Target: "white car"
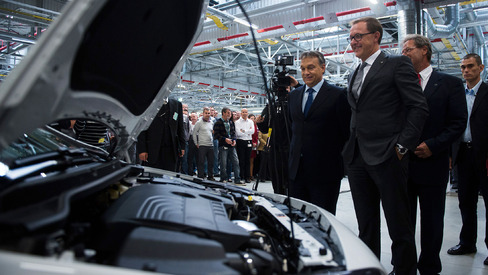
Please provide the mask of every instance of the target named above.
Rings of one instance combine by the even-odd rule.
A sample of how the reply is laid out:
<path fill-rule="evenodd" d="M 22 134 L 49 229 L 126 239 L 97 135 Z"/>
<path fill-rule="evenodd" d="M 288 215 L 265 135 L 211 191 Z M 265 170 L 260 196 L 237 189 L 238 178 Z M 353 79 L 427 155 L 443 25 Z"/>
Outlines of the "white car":
<path fill-rule="evenodd" d="M 12 72 L 0 88 L 0 274 L 142 274 L 150 273 L 189 274 L 386 274 L 377 258 L 355 235 L 324 210 L 306 202 L 274 194 L 260 193 L 228 184 L 202 180 L 174 173 L 136 165 L 129 162 L 129 153 L 140 132 L 148 127 L 178 78 L 181 67 L 202 28 L 207 2 L 194 0 L 163 1 L 95 0 L 70 1 L 60 16 L 32 49 L 29 56 Z M 103 146 L 97 147 L 81 142 L 58 126 L 72 120 L 105 125 L 108 134 Z"/>

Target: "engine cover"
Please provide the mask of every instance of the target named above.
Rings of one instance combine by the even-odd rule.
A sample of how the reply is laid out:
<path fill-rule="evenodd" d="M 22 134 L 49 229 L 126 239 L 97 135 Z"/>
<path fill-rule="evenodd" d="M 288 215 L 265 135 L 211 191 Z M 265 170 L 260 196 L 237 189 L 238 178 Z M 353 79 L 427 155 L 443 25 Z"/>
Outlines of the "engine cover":
<path fill-rule="evenodd" d="M 227 252 L 234 251 L 250 239 L 249 233 L 241 227 L 230 221 L 227 212 L 232 210 L 234 206 L 233 201 L 223 196 L 205 191 L 182 186 L 177 186 L 166 184 L 151 184 L 134 187 L 129 190 L 108 209 L 103 220 L 106 227 L 108 239 L 112 239 L 116 244 L 120 244 L 130 233 L 136 227 L 142 227 L 165 229 L 187 233 L 197 236 L 209 238 L 220 242 Z"/>

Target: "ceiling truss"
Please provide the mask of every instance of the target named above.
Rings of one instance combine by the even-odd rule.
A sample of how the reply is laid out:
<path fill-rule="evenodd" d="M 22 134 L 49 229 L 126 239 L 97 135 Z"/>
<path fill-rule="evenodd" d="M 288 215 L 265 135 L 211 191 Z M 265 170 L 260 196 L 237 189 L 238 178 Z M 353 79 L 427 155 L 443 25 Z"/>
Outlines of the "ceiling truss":
<path fill-rule="evenodd" d="M 193 49 L 181 73 L 181 80 L 176 84 L 171 96 L 180 99 L 189 105 L 191 110 L 200 111 L 203 106 L 213 106 L 217 108 L 228 106 L 245 107 L 258 109 L 263 107 L 266 102 L 266 88 L 270 88 L 269 80 L 274 74 L 274 61 L 277 55 L 293 55 L 296 60 L 295 65 L 289 68 L 299 71 L 299 56 L 301 52 L 312 49 L 321 51 L 326 59 L 326 73 L 324 77 L 328 81 L 341 86 L 347 85 L 347 77 L 357 67 L 358 61 L 352 52 L 346 39 L 349 33 L 349 22 L 353 19 L 365 16 L 373 16 L 379 18 L 384 28 L 384 37 L 381 45 L 383 50 L 393 54 L 399 54 L 399 11 L 406 8 L 410 0 L 382 1 L 376 6 L 365 0 L 240 0 L 251 19 L 257 41 L 257 49 L 255 49 L 249 25 L 234 0 L 219 0 L 219 4 L 209 7 L 204 28 Z M 486 41 L 488 17 L 488 1 L 422 0 L 423 17 L 422 34 L 429 35 L 425 21 L 427 16 L 440 25 L 448 21 L 448 11 L 452 5 L 459 5 L 459 23 L 452 34 L 441 38 L 431 38 L 434 50 L 432 63 L 435 68 L 454 75 L 460 76 L 459 66 L 460 58 L 470 52 L 480 53 L 486 60 Z M 0 82 L 18 64 L 37 40 L 59 14 L 68 0 L 2 0 L 0 4 Z M 258 60 L 258 54 L 262 61 L 266 84 Z M 300 74 L 294 76 L 300 80 Z"/>

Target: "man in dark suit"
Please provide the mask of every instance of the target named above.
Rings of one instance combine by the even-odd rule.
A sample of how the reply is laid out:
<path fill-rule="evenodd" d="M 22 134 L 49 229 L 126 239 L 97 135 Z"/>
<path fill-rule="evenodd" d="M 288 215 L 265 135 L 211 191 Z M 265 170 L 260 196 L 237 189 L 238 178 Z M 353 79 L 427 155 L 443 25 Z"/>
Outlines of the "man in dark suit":
<path fill-rule="evenodd" d="M 463 223 L 460 235 L 460 240 L 459 244 L 449 249 L 447 253 L 453 255 L 462 255 L 476 252 L 477 232 L 477 205 L 479 192 L 481 192 L 486 207 L 488 200 L 488 180 L 487 173 L 488 139 L 488 85 L 481 80 L 480 75 L 483 71 L 484 67 L 480 57 L 476 54 L 469 54 L 462 58 L 461 69 L 463 77 L 466 81 L 466 100 L 468 108 L 468 124 L 462 136 L 456 161 L 458 168 L 458 192 L 459 206 L 461 213 Z M 485 243 L 488 247 L 488 228 L 485 224 Z M 486 258 L 483 264 L 488 265 L 488 258 Z M 486 221 L 488 221 L 488 211 L 486 211 Z"/>
<path fill-rule="evenodd" d="M 418 144 L 423 125 L 428 115 L 428 108 L 410 59 L 404 56 L 388 56 L 379 50 L 383 31 L 380 21 L 371 16 L 353 21 L 350 31 L 350 42 L 355 55 L 362 60 L 362 64 L 349 79 L 348 100 L 352 110 L 350 138 L 343 151 L 345 161 L 348 166 L 348 176 L 359 227 L 359 236 L 380 259 L 380 200 L 382 204 L 392 242 L 392 258 L 395 274 L 416 274 L 416 254 L 414 230 L 411 222 L 410 209 L 407 193 L 408 150 L 414 150 Z"/>
<path fill-rule="evenodd" d="M 164 103 L 160 110 L 147 130 L 140 133 L 137 145 L 137 150 L 140 160 L 147 163 L 142 164 L 152 167 L 172 171 L 176 171 L 178 157 L 184 155 L 185 151 L 185 146 L 182 110 L 182 103 L 174 99 L 169 99 L 168 103 Z"/>
<path fill-rule="evenodd" d="M 466 127 L 467 115 L 467 110 L 463 83 L 459 78 L 435 71 L 430 64 L 432 53 L 432 47 L 428 38 L 417 34 L 412 34 L 405 37 L 403 41 L 403 49 L 402 54 L 409 57 L 412 61 L 415 70 L 419 75 L 419 80 L 429 107 L 429 116 L 426 122 L 418 145 L 414 151 L 410 153 L 408 188 L 410 201 L 412 221 L 415 229 L 418 199 L 420 206 L 421 238 L 421 251 L 417 265 L 420 274 L 439 274 L 442 269 L 441 261 L 439 255 L 441 249 L 443 237 L 445 204 L 447 184 L 449 180 L 449 148 L 461 135 Z"/>
<path fill-rule="evenodd" d="M 291 185 L 290 192 L 291 196 L 308 201 L 321 207 L 333 214 L 336 212 L 336 205 L 340 189 L 340 182 L 344 175 L 343 163 L 341 151 L 349 133 L 350 109 L 348 105 L 345 90 L 329 84 L 322 77 L 325 71 L 325 61 L 322 53 L 315 51 L 301 53 L 301 69 L 302 77 L 306 85 L 300 87 L 292 91 L 289 96 L 289 112 L 291 124 L 291 136 L 289 166 L 289 176 Z"/>
<path fill-rule="evenodd" d="M 181 157 L 179 159 L 177 167 L 177 171 L 181 172 L 185 174 L 188 174 L 188 162 L 187 158 L 189 149 L 190 129 L 190 119 L 188 111 L 188 105 L 186 104 L 182 104 L 182 108 L 183 116 L 182 120 L 183 122 L 184 138 L 185 142 L 185 146 L 183 149 L 185 150 L 185 154 Z"/>

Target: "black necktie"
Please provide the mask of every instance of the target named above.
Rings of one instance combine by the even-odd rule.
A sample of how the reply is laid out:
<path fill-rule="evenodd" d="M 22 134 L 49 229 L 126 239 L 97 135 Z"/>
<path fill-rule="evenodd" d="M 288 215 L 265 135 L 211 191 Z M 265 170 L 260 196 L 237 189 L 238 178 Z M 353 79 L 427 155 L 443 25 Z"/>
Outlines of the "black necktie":
<path fill-rule="evenodd" d="M 305 106 L 304 111 L 304 115 L 307 116 L 307 114 L 313 102 L 313 93 L 315 92 L 313 88 L 311 88 L 306 91 L 308 94 L 309 92 L 308 97 Z"/>
<path fill-rule="evenodd" d="M 352 89 L 353 94 L 357 100 L 359 96 L 359 89 L 362 83 L 363 77 L 363 71 L 367 64 L 366 62 L 363 62 L 359 68 L 359 69 L 354 80 L 353 86 Z"/>

